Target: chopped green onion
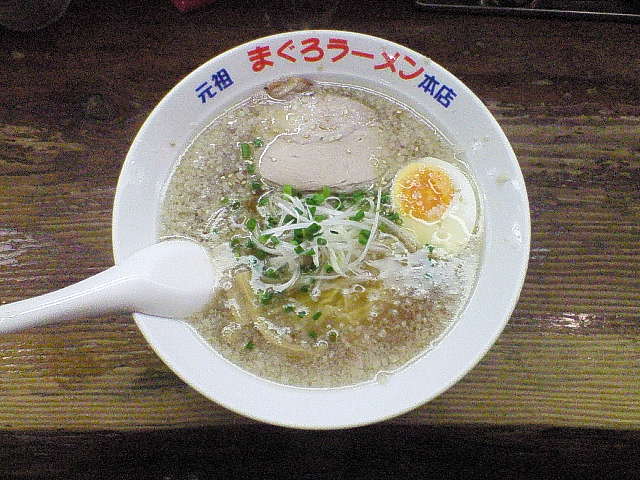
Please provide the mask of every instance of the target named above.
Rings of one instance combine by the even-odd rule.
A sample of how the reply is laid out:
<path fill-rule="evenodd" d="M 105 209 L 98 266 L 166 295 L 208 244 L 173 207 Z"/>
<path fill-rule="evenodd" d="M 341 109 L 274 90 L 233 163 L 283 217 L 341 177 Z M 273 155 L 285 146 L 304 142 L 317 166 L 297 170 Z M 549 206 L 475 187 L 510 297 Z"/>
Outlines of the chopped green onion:
<path fill-rule="evenodd" d="M 261 182 L 253 181 L 255 182 L 251 182 L 251 189 L 255 192 L 262 190 L 263 185 Z"/>
<path fill-rule="evenodd" d="M 313 194 L 305 199 L 305 202 L 309 205 L 317 206 L 323 204 L 326 198 L 321 194 L 315 193 L 317 194 Z"/>
<path fill-rule="evenodd" d="M 280 276 L 277 270 L 276 270 L 272 268 L 268 268 L 267 270 L 263 272 L 263 275 L 268 278 L 275 279 L 279 277 Z"/>
<path fill-rule="evenodd" d="M 384 214 L 386 218 L 395 223 L 400 225 L 401 223 L 402 225 L 402 220 L 400 216 L 397 212 L 391 212 Z"/>
<path fill-rule="evenodd" d="M 246 160 L 251 158 L 252 157 L 252 153 L 251 146 L 247 143 L 241 143 L 240 146 L 241 154 L 242 158 Z"/>
<path fill-rule="evenodd" d="M 354 203 L 358 203 L 365 198 L 366 195 L 365 192 L 359 190 L 354 192 L 353 192 L 351 196 L 353 200 Z"/>
<path fill-rule="evenodd" d="M 309 337 L 313 339 L 314 340 L 316 340 L 318 336 L 316 332 L 312 330 L 308 332 Z"/>
<path fill-rule="evenodd" d="M 305 311 L 299 311 L 298 313 L 297 311 L 297 316 L 301 318 L 305 317 L 307 314 L 307 312 Z"/>
<path fill-rule="evenodd" d="M 244 347 L 247 350 L 253 350 L 255 347 L 255 345 L 251 340 L 247 342 Z"/>
<path fill-rule="evenodd" d="M 322 195 L 325 199 L 331 196 L 331 192 L 332 193 L 330 188 L 326 186 L 325 185 L 322 189 L 321 193 Z"/>
<path fill-rule="evenodd" d="M 335 271 L 333 267 L 332 266 L 327 264 L 325 267 L 325 272 L 328 273 L 333 273 Z"/>
<path fill-rule="evenodd" d="M 279 244 L 280 242 L 280 241 L 277 237 L 273 236 L 271 236 L 270 242 L 275 246 Z"/>
<path fill-rule="evenodd" d="M 381 195 L 381 203 L 383 204 L 387 204 L 391 203 L 391 198 L 390 194 L 386 193 L 382 194 Z"/>
<path fill-rule="evenodd" d="M 261 242 L 259 243 L 267 243 L 272 236 L 272 234 L 262 234 L 264 235 L 259 235 L 261 236 L 257 239 Z"/>
<path fill-rule="evenodd" d="M 255 168 L 255 164 L 252 162 L 247 162 L 247 173 L 252 174 L 254 174 L 256 170 Z"/>
<path fill-rule="evenodd" d="M 252 141 L 254 142 L 252 142 L 255 147 L 259 148 L 263 146 L 264 145 L 264 141 L 259 137 L 256 138 Z"/>
<path fill-rule="evenodd" d="M 328 243 L 326 239 L 322 237 L 318 237 L 316 240 L 317 245 L 322 246 L 327 245 L 327 243 Z"/>
<path fill-rule="evenodd" d="M 233 237 L 230 241 L 230 245 L 232 248 L 235 247 L 239 246 L 241 241 L 240 238 L 236 237 Z"/>
<path fill-rule="evenodd" d="M 329 216 L 327 215 L 325 215 L 321 214 L 323 215 L 314 215 L 313 218 L 314 221 L 319 222 L 323 221 L 329 218 Z"/>
<path fill-rule="evenodd" d="M 361 221 L 365 216 L 365 212 L 362 210 L 358 210 L 358 212 L 354 215 L 348 218 L 351 220 L 356 221 Z"/>
<path fill-rule="evenodd" d="M 321 316 L 322 314 L 323 313 L 319 311 L 317 312 L 312 315 L 312 319 L 314 320 L 318 320 Z"/>
<path fill-rule="evenodd" d="M 360 230 L 359 234 L 358 241 L 361 245 L 366 245 L 369 239 L 371 232 L 370 230 Z"/>
<path fill-rule="evenodd" d="M 220 200 L 220 204 L 224 206 L 224 205 L 228 205 L 229 201 L 230 200 L 226 197 L 224 197 Z"/>
<path fill-rule="evenodd" d="M 304 229 L 304 233 L 303 234 L 304 238 L 308 239 L 312 239 L 321 229 L 321 226 L 317 223 L 313 223 L 308 227 Z"/>
<path fill-rule="evenodd" d="M 266 196 L 262 196 L 264 197 L 260 198 L 257 204 L 259 205 L 257 206 L 265 206 L 269 204 L 269 198 Z"/>
<path fill-rule="evenodd" d="M 300 287 L 300 292 L 307 293 L 305 292 L 309 292 L 310 289 L 308 285 L 303 285 L 305 286 Z"/>
<path fill-rule="evenodd" d="M 298 254 L 302 254 L 304 252 L 304 248 L 299 245 L 294 248 L 294 252 Z"/>
<path fill-rule="evenodd" d="M 294 190 L 291 184 L 284 184 L 282 188 L 283 193 L 284 193 L 290 196 L 293 196 L 295 191 Z"/>
<path fill-rule="evenodd" d="M 267 291 L 259 291 L 258 296 L 260 303 L 265 304 L 269 304 L 271 301 L 273 297 L 273 291 L 269 290 L 265 290 Z"/>
<path fill-rule="evenodd" d="M 256 248 L 256 244 L 251 240 L 249 238 L 246 243 L 246 247 L 250 249 L 254 249 Z"/>
<path fill-rule="evenodd" d="M 302 252 L 300 255 L 305 256 L 311 256 L 315 254 L 315 249 L 314 251 L 313 247 Z"/>
<path fill-rule="evenodd" d="M 295 308 L 296 307 L 292 304 L 288 304 L 283 306 L 283 310 L 286 312 L 294 312 Z"/>
<path fill-rule="evenodd" d="M 255 218 L 249 218 L 246 222 L 245 224 L 246 228 L 250 231 L 252 231 L 256 228 L 257 224 L 257 222 Z"/>

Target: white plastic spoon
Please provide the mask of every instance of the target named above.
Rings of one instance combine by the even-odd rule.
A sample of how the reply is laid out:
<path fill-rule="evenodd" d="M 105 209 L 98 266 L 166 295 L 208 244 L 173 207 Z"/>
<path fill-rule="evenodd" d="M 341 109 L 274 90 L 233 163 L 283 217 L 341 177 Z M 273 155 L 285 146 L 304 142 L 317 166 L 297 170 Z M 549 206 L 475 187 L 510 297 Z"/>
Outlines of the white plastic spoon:
<path fill-rule="evenodd" d="M 8 333 L 31 327 L 77 318 L 88 317 L 117 312 L 127 313 L 136 312 L 171 318 L 184 318 L 202 309 L 211 299 L 218 282 L 219 276 L 206 250 L 194 242 L 182 239 L 174 239 L 161 242 L 138 251 L 123 262 L 80 282 L 44 295 L 0 306 L 0 333 Z"/>

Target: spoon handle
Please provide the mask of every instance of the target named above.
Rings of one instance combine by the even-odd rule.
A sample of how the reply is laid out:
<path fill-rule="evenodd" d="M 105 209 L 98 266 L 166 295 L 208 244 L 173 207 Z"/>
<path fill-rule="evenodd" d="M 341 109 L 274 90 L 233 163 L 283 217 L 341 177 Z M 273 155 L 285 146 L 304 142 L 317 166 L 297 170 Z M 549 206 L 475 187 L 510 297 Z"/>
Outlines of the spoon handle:
<path fill-rule="evenodd" d="M 134 312 L 135 294 L 141 278 L 133 274 L 126 269 L 119 266 L 115 266 L 93 276 L 59 290 L 32 298 L 0 306 L 0 333 L 7 333 L 75 318 L 96 316 L 109 312 Z"/>
<path fill-rule="evenodd" d="M 205 249 L 194 242 L 183 239 L 174 239 L 157 243 L 138 251 L 127 258 L 121 263 L 87 279 L 59 290 L 33 298 L 0 306 L 0 334 L 75 318 L 95 316 L 107 313 L 127 313 L 136 312 L 176 319 L 184 319 L 201 310 L 211 299 L 216 289 L 221 273 L 220 266 L 215 267 Z"/>

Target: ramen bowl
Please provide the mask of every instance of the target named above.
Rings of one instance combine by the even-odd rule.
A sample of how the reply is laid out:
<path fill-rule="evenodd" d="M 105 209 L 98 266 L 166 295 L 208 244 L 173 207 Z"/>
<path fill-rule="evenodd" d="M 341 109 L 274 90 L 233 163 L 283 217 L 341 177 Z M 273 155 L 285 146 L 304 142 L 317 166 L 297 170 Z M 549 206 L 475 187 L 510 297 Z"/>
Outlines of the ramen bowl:
<path fill-rule="evenodd" d="M 313 30 L 284 33 L 248 42 L 211 59 L 184 78 L 163 98 L 142 126 L 129 151 L 118 182 L 113 215 L 113 242 L 116 264 L 137 251 L 158 241 L 159 220 L 164 188 L 181 153 L 213 118 L 272 81 L 292 75 L 371 88 L 411 108 L 431 121 L 463 156 L 476 181 L 483 210 L 483 241 L 479 273 L 471 296 L 457 321 L 436 344 L 401 369 L 376 380 L 338 388 L 302 388 L 278 383 L 255 376 L 230 362 L 204 341 L 186 321 L 133 314 L 137 325 L 155 352 L 181 379 L 209 399 L 241 415 L 267 423 L 297 428 L 324 429 L 353 427 L 389 419 L 423 405 L 455 384 L 479 361 L 497 339 L 512 313 L 524 280 L 529 251 L 530 225 L 526 190 L 517 159 L 503 131 L 486 107 L 462 82 L 427 56 L 386 40 L 353 32 Z"/>

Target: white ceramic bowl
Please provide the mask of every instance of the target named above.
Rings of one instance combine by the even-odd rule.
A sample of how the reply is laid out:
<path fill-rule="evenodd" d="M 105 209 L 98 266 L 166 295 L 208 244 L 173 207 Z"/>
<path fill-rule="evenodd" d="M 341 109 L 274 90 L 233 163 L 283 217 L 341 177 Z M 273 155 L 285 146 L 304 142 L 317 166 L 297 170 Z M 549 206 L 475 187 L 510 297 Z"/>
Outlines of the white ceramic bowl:
<path fill-rule="evenodd" d="M 515 155 L 501 128 L 481 101 L 456 77 L 422 54 L 383 39 L 355 33 L 336 31 L 298 31 L 262 38 L 234 48 L 208 61 L 179 82 L 154 109 L 134 140 L 123 167 L 116 192 L 113 221 L 114 256 L 117 263 L 139 249 L 156 242 L 159 210 L 164 186 L 180 153 L 211 119 L 270 81 L 293 74 L 366 86 L 396 98 L 430 119 L 462 151 L 477 181 L 484 205 L 485 236 L 482 264 L 476 288 L 462 316 L 437 346 L 381 383 L 373 382 L 350 387 L 327 389 L 307 389 L 282 385 L 256 377 L 229 362 L 207 345 L 184 322 L 136 314 L 135 321 L 153 349 L 178 376 L 209 399 L 240 414 L 269 423 L 300 428 L 327 429 L 363 425 L 394 417 L 429 401 L 454 384 L 479 361 L 495 341 L 509 319 L 523 283 L 529 254 L 530 224 L 526 189 Z M 258 52 L 268 53 L 263 64 L 257 62 Z"/>

